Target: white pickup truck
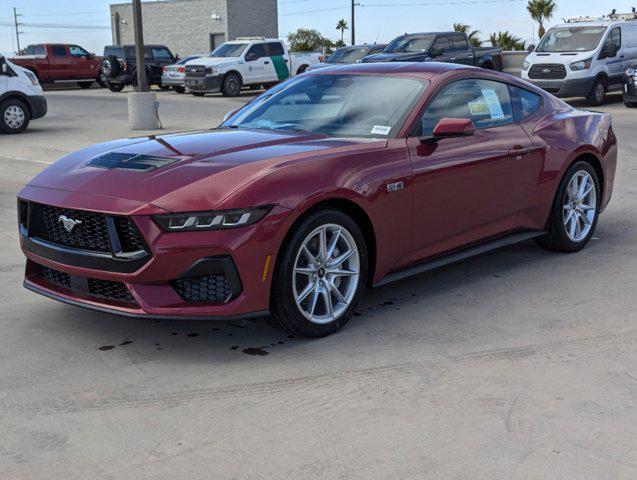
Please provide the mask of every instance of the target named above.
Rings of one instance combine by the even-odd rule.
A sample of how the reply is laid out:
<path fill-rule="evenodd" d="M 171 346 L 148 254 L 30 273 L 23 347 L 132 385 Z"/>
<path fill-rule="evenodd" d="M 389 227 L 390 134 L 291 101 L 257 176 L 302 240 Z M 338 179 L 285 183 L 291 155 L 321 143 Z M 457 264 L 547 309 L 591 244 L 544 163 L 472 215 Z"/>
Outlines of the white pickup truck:
<path fill-rule="evenodd" d="M 190 61 L 185 66 L 185 84 L 191 94 L 201 96 L 207 93 L 222 92 L 225 96 L 234 97 L 239 95 L 243 86 L 247 86 L 254 90 L 264 86 L 269 86 L 295 75 L 302 73 L 310 66 L 322 62 L 322 53 L 290 53 L 286 45 L 278 39 L 254 38 L 238 38 L 233 41 L 225 42 L 213 51 L 209 56 Z"/>

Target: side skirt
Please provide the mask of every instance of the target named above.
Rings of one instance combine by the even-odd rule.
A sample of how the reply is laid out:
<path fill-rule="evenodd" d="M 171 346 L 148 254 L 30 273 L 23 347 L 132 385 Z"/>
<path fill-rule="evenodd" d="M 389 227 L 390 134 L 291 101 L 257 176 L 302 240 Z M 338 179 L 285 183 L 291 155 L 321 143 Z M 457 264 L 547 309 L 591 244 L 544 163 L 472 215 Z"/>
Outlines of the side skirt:
<path fill-rule="evenodd" d="M 388 274 L 372 286 L 374 288 L 391 283 L 425 272 L 475 256 L 497 249 L 514 244 L 540 236 L 544 235 L 546 231 L 532 231 L 512 234 L 470 247 L 428 260 L 423 261 L 399 271 Z"/>

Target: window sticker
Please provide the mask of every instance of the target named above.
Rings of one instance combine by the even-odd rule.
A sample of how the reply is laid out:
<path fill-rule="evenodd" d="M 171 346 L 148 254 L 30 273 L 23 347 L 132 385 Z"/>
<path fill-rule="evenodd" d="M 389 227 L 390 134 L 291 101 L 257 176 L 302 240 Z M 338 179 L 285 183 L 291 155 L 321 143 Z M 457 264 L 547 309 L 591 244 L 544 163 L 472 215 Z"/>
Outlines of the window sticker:
<path fill-rule="evenodd" d="M 496 93 L 494 89 L 482 89 L 482 94 L 485 100 L 492 119 L 504 119 L 505 116 L 501 105 Z"/>
<path fill-rule="evenodd" d="M 392 127 L 388 126 L 375 125 L 371 131 L 371 134 L 386 135 L 388 135 Z"/>
<path fill-rule="evenodd" d="M 480 100 L 472 101 L 468 102 L 468 106 L 472 116 L 480 116 L 489 115 L 490 111 L 487 105 L 483 99 L 478 99 Z"/>

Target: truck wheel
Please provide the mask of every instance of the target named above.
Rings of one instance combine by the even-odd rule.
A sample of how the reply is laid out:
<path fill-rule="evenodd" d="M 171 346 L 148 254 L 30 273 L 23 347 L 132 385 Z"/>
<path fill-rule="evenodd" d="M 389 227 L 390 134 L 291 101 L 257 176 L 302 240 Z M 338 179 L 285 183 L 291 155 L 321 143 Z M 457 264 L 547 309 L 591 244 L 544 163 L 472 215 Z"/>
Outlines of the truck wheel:
<path fill-rule="evenodd" d="M 181 94 L 185 93 L 185 89 L 186 90 L 184 86 L 174 86 L 173 88 L 175 92 Z"/>
<path fill-rule="evenodd" d="M 106 85 L 108 89 L 112 92 L 120 92 L 123 90 L 124 86 L 124 84 L 123 83 L 119 83 L 115 84 L 108 82 Z"/>
<path fill-rule="evenodd" d="M 602 77 L 596 80 L 590 93 L 586 98 L 586 104 L 590 106 L 602 106 L 606 93 L 606 82 Z"/>
<path fill-rule="evenodd" d="M 30 112 L 26 105 L 21 101 L 17 99 L 8 99 L 0 104 L 0 129 L 2 132 L 11 134 L 23 132 L 27 127 L 30 121 Z"/>
<path fill-rule="evenodd" d="M 83 82 L 77 82 L 78 86 L 83 89 L 87 89 L 91 87 L 93 83 L 93 81 L 87 81 Z"/>
<path fill-rule="evenodd" d="M 239 75 L 233 72 L 229 72 L 224 78 L 222 85 L 221 91 L 224 96 L 230 97 L 234 97 L 239 96 L 241 91 L 242 85 L 242 81 Z"/>

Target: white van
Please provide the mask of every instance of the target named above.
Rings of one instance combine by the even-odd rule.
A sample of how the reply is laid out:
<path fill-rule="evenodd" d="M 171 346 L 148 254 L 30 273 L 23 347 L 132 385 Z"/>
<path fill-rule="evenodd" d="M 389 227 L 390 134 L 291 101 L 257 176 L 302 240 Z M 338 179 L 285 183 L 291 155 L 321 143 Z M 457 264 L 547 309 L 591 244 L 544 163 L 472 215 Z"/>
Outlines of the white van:
<path fill-rule="evenodd" d="M 566 23 L 549 29 L 533 52 L 529 54 L 524 63 L 522 71 L 522 78 L 559 97 L 585 97 L 589 105 L 598 106 L 603 102 L 606 92 L 621 89 L 623 72 L 630 65 L 637 61 L 637 13 L 613 14 L 598 19 L 583 17 L 569 19 Z"/>
<path fill-rule="evenodd" d="M 45 116 L 47 112 L 47 102 L 36 76 L 31 72 L 19 66 L 0 56 L 0 132 L 9 133 L 21 133 L 26 129 L 30 121 Z"/>

